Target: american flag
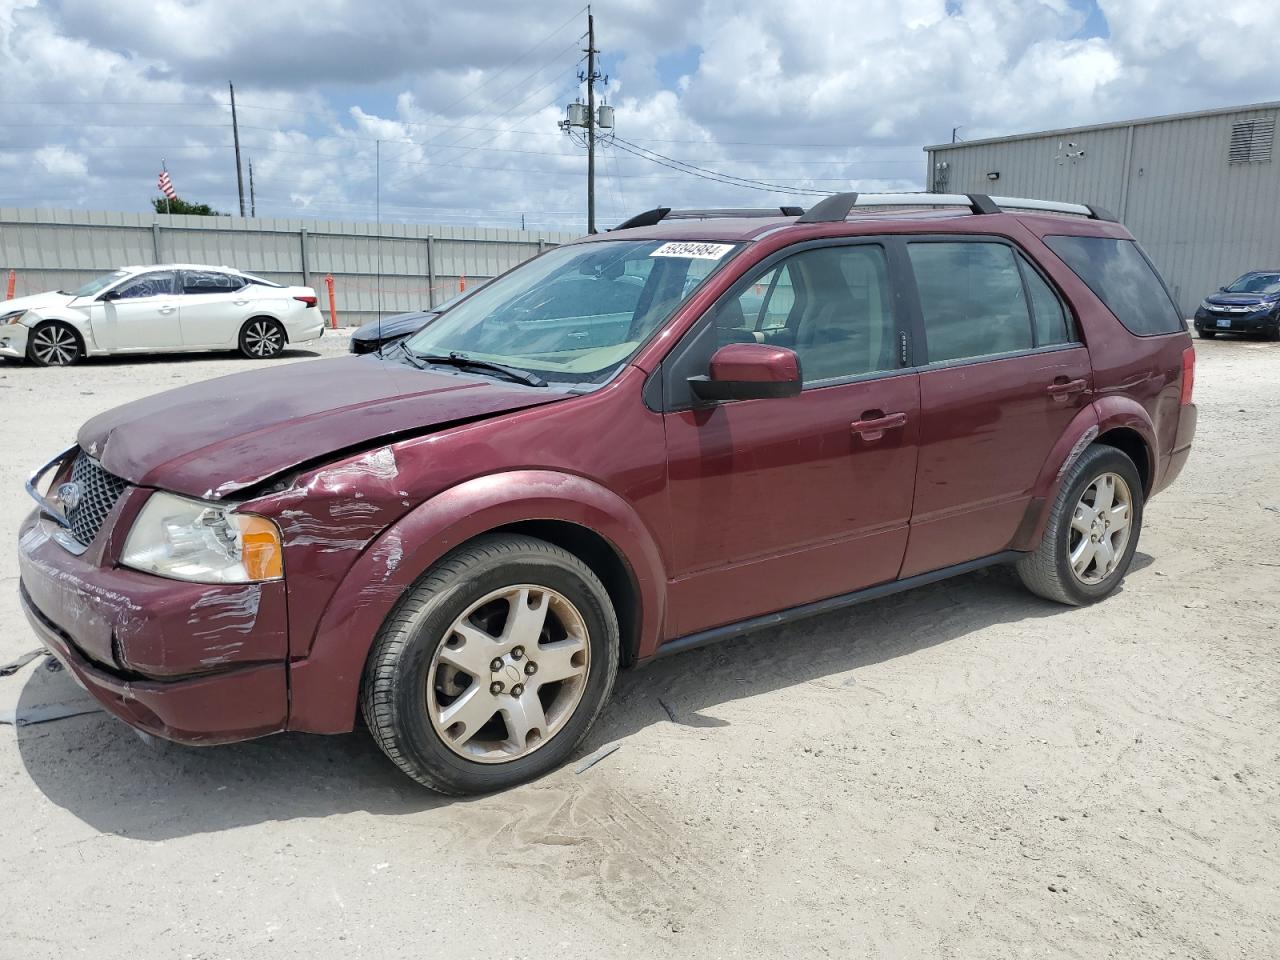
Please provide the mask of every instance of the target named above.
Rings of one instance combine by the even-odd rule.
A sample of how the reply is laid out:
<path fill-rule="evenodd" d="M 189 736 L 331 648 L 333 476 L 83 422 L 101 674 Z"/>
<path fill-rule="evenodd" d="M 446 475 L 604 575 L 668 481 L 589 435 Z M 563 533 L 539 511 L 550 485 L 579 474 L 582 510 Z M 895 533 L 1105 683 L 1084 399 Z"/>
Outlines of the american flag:
<path fill-rule="evenodd" d="M 158 186 L 162 193 L 170 200 L 177 200 L 177 195 L 167 171 L 162 171 L 159 176 L 158 181 Z"/>

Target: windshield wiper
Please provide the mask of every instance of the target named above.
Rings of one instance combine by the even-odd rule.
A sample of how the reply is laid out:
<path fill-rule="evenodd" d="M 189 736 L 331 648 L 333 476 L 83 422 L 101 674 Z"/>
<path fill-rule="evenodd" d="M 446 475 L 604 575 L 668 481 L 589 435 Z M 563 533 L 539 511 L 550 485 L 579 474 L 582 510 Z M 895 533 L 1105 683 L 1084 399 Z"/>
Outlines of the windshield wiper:
<path fill-rule="evenodd" d="M 472 368 L 493 371 L 513 380 L 535 387 L 548 387 L 547 381 L 533 373 L 519 368 L 491 361 L 470 357 L 458 351 L 452 351 L 445 355 L 424 354 L 416 353 L 406 346 L 404 350 L 406 355 L 426 363 L 453 366 L 460 368 Z"/>

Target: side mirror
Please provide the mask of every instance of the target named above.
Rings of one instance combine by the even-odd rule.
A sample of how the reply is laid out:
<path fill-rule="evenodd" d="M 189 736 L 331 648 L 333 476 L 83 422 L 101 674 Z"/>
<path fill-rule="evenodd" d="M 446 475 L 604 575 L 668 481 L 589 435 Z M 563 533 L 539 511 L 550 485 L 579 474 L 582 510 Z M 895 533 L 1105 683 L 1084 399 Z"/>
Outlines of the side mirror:
<path fill-rule="evenodd" d="M 118 289 L 112 289 L 103 294 L 100 299 L 104 301 L 112 301 L 120 299 L 120 293 Z"/>
<path fill-rule="evenodd" d="M 709 375 L 688 378 L 691 390 L 702 401 L 716 401 L 792 397 L 801 393 L 802 383 L 799 359 L 795 352 L 784 347 L 755 343 L 733 343 L 719 348 L 711 357 Z"/>

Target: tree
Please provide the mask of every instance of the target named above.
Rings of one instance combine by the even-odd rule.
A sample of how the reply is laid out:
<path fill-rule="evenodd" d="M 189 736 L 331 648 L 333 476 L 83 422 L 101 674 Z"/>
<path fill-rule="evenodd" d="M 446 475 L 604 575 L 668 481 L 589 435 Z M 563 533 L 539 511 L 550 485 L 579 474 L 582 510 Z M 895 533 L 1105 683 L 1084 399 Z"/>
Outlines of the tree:
<path fill-rule="evenodd" d="M 194 203 L 178 198 L 168 201 L 164 196 L 153 198 L 152 203 L 156 213 L 165 213 L 204 216 L 228 216 L 228 214 L 215 210 L 205 203 Z"/>

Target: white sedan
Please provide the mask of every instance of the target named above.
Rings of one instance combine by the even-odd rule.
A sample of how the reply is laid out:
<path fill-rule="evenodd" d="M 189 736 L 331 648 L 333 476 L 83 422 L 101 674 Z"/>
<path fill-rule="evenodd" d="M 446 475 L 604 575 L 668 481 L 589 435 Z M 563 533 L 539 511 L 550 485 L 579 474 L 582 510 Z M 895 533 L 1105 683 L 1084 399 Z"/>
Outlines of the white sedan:
<path fill-rule="evenodd" d="M 249 358 L 271 358 L 289 345 L 316 339 L 323 335 L 324 323 L 313 288 L 285 286 L 230 268 L 187 264 L 126 267 L 93 280 L 73 292 L 57 291 L 0 302 L 0 356 L 24 358 L 43 366 L 72 364 L 84 356 L 115 354 L 236 349 Z"/>

